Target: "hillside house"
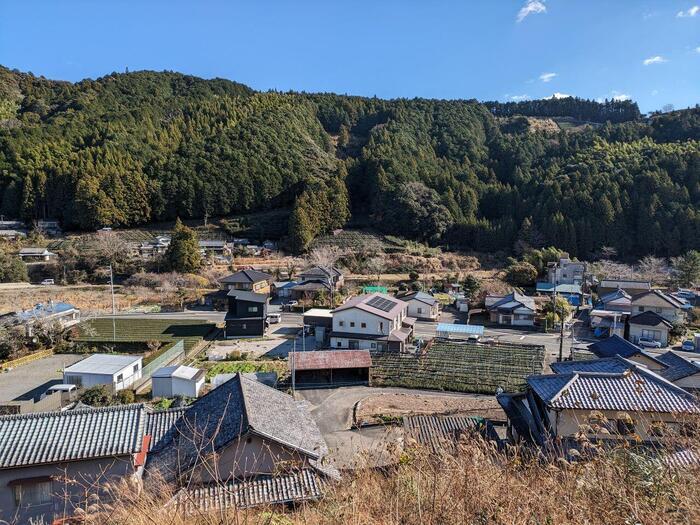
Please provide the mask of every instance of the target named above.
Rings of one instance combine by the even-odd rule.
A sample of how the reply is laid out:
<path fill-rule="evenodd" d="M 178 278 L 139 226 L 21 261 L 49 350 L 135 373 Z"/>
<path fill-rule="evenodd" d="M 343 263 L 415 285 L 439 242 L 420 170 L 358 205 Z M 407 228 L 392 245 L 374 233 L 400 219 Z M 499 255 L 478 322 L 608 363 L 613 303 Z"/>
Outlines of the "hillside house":
<path fill-rule="evenodd" d="M 131 387 L 142 377 L 142 364 L 143 356 L 137 355 L 93 354 L 88 357 L 64 369 L 63 380 L 64 384 L 72 384 L 82 388 L 88 388 L 99 385 L 104 385 L 114 392 Z"/>
<path fill-rule="evenodd" d="M 412 339 L 414 319 L 408 318 L 408 303 L 385 294 L 376 293 L 353 297 L 333 311 L 332 330 L 330 337 L 332 349 L 360 349 L 382 351 L 404 351 L 407 345 Z"/>
<path fill-rule="evenodd" d="M 438 321 L 440 310 L 440 302 L 431 295 L 424 292 L 417 291 L 397 297 L 408 304 L 408 316 L 421 320 L 432 321 Z"/>
<path fill-rule="evenodd" d="M 291 289 L 291 295 L 292 299 L 312 298 L 318 294 L 323 292 L 328 293 L 339 290 L 344 284 L 344 277 L 342 272 L 336 267 L 322 266 L 313 266 L 300 273 L 297 277 L 297 282 Z"/>
<path fill-rule="evenodd" d="M 647 312 L 653 312 L 659 315 L 670 323 L 681 321 L 684 317 L 684 302 L 677 299 L 672 296 L 661 291 L 656 289 L 638 294 L 631 297 L 631 312 L 633 316 Z"/>
<path fill-rule="evenodd" d="M 139 246 L 138 251 L 142 257 L 151 257 L 164 254 L 171 243 L 171 237 L 166 235 L 160 235 L 151 240 L 142 242 Z"/>
<path fill-rule="evenodd" d="M 267 325 L 267 311 L 269 298 L 266 294 L 256 293 L 241 290 L 231 289 L 228 293 L 228 310 L 225 317 L 225 337 L 228 338 L 244 336 L 264 336 Z"/>
<path fill-rule="evenodd" d="M 0 324 L 7 326 L 13 326 L 24 327 L 25 335 L 32 338 L 36 326 L 40 325 L 49 326 L 56 326 L 63 330 L 80 322 L 81 311 L 70 303 L 49 301 L 50 302 L 36 304 L 32 309 L 24 310 L 14 313 L 4 315 L 0 317 Z"/>
<path fill-rule="evenodd" d="M 550 284 L 578 285 L 579 287 L 583 285 L 587 266 L 585 262 L 575 261 L 571 260 L 568 254 L 564 253 L 558 261 L 548 263 L 547 268 L 547 279 Z"/>
<path fill-rule="evenodd" d="M 597 292 L 599 297 L 606 295 L 619 289 L 623 290 L 631 296 L 646 292 L 651 290 L 651 283 L 648 281 L 623 279 L 602 279 L 597 287 Z"/>
<path fill-rule="evenodd" d="M 219 282 L 221 283 L 223 289 L 230 290 L 246 291 L 258 294 L 270 294 L 271 289 L 270 287 L 273 281 L 273 277 L 266 273 L 251 269 L 244 269 L 222 278 Z"/>
<path fill-rule="evenodd" d="M 491 322 L 511 326 L 533 326 L 536 311 L 536 307 L 534 299 L 513 290 L 510 294 L 503 296 L 498 296 L 488 295 L 485 299 L 485 304 Z"/>
<path fill-rule="evenodd" d="M 49 261 L 55 258 L 57 255 L 46 248 L 32 247 L 25 248 L 21 248 L 18 255 L 22 261 L 26 262 Z"/>

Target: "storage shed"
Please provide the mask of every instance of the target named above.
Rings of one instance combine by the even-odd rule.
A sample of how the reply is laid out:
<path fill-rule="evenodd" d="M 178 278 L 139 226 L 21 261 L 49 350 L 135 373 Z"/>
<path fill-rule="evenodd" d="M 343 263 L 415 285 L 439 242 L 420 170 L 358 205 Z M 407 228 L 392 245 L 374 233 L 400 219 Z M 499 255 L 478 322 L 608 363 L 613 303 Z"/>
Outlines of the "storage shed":
<path fill-rule="evenodd" d="M 182 365 L 175 365 L 161 368 L 155 371 L 152 375 L 152 396 L 170 398 L 178 396 L 196 398 L 204 384 L 206 375 L 204 370 Z"/>
<path fill-rule="evenodd" d="M 106 385 L 116 391 L 129 388 L 142 377 L 142 355 L 94 354 L 66 368 L 63 375 L 65 384 L 73 384 L 79 387 L 88 388 L 98 385 Z"/>
<path fill-rule="evenodd" d="M 290 370 L 294 375 L 296 386 L 336 386 L 352 384 L 367 384 L 369 380 L 369 370 L 372 364 L 372 359 L 368 350 L 328 350 L 324 351 L 290 352 L 288 361 Z"/>

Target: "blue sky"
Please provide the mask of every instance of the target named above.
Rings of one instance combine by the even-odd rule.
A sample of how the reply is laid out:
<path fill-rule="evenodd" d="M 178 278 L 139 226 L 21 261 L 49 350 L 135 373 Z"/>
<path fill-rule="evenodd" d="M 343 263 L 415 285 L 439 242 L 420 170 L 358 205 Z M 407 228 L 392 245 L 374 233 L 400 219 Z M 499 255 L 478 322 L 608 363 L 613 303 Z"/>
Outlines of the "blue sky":
<path fill-rule="evenodd" d="M 239 81 L 258 89 L 326 91 L 370 96 L 499 99 L 541 98 L 558 92 L 590 98 L 632 97 L 645 112 L 671 104 L 680 109 L 700 102 L 700 1 L 494 0 L 475 2 L 464 0 L 283 1 L 269 0 L 231 1 L 199 0 L 114 0 L 72 1 L 3 0 L 0 6 L 0 64 L 55 79 L 76 80 L 128 69 L 174 70 L 203 77 L 223 77 Z"/>

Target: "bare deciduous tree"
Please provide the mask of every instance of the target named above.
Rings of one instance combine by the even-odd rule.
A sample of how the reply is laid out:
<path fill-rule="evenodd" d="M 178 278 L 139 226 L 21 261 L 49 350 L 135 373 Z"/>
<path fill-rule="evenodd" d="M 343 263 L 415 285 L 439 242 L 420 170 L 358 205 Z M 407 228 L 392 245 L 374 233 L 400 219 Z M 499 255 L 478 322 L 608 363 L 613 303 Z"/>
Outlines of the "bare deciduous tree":
<path fill-rule="evenodd" d="M 366 271 L 370 274 L 376 277 L 377 285 L 381 279 L 381 276 L 384 272 L 386 268 L 386 262 L 384 258 L 380 256 L 376 256 L 371 258 L 366 261 L 364 266 Z"/>
<path fill-rule="evenodd" d="M 637 268 L 638 276 L 653 283 L 653 284 L 662 285 L 666 284 L 670 278 L 670 269 L 665 259 L 652 256 L 647 256 L 639 261 Z"/>
<path fill-rule="evenodd" d="M 312 249 L 307 258 L 308 265 L 315 265 L 327 267 L 332 267 L 336 265 L 342 256 L 346 255 L 346 251 L 338 246 L 334 245 L 327 245 Z"/>

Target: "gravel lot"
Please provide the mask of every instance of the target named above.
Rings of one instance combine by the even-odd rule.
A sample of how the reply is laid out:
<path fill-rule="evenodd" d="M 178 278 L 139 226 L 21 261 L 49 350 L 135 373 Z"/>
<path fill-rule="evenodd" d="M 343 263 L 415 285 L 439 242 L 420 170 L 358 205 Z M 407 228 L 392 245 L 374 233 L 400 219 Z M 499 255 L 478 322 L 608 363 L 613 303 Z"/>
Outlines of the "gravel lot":
<path fill-rule="evenodd" d="M 80 360 L 86 356 L 79 354 L 59 354 L 32 362 L 0 374 L 0 401 L 27 400 L 40 396 L 49 386 L 62 382 L 62 369 Z"/>

